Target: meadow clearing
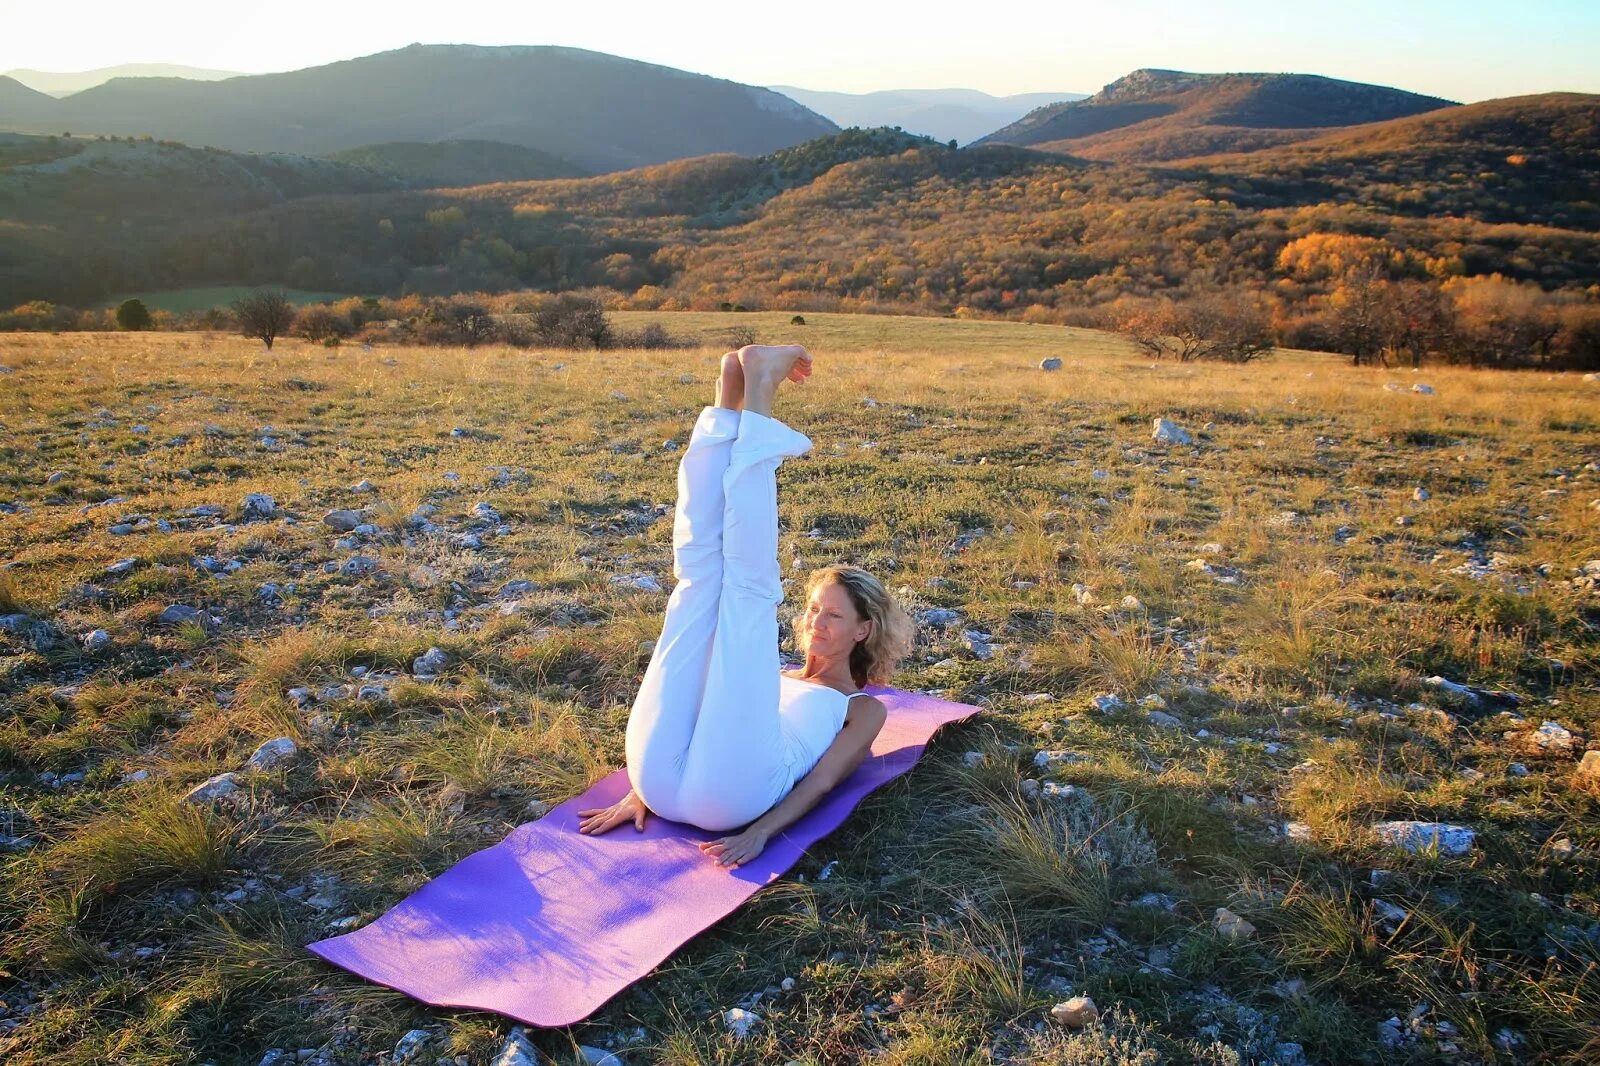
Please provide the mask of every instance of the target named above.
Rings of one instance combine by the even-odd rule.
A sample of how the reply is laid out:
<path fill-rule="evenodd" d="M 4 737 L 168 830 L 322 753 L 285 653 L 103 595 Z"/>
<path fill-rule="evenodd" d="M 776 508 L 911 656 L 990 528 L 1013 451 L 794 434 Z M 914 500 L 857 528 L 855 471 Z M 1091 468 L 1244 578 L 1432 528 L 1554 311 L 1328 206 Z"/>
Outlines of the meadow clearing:
<path fill-rule="evenodd" d="M 1600 1056 L 1600 754 L 1600 653 L 1600 385 L 1574 375 L 1353 369 L 1340 357 L 1286 351 L 1252 366 L 1150 364 L 1113 336 L 1046 325 L 821 315 L 676 316 L 631 311 L 616 320 L 710 334 L 735 324 L 812 347 L 818 373 L 780 397 L 776 413 L 817 442 L 780 472 L 781 563 L 797 593 L 810 567 L 847 560 L 878 572 L 920 621 L 919 645 L 896 682 L 985 708 L 937 737 L 917 769 L 871 796 L 791 872 L 577 1027 L 528 1034 L 549 1061 L 649 1063 L 1112 1063 L 1591 1062 Z M 675 462 L 725 349 L 581 352 L 261 344 L 221 334 L 8 334 L 0 350 L 0 1057 L 9 1063 L 489 1063 L 513 1024 L 494 1015 L 428 1008 L 319 962 L 302 945 L 372 919 L 433 875 L 621 765 L 624 721 L 668 594 Z M 1408 849 L 1403 820 L 1469 829 Z M 1053 1005 L 1091 996 L 1099 1019 L 1053 1017 Z M 220 799 L 185 800 L 198 783 L 237 773 Z M 1192 433 L 1191 445 L 1152 440 L 1158 416 Z M 742 1037 L 724 1019 L 736 1006 L 760 1018 Z M 420 678 L 412 664 L 433 647 L 446 665 Z"/>

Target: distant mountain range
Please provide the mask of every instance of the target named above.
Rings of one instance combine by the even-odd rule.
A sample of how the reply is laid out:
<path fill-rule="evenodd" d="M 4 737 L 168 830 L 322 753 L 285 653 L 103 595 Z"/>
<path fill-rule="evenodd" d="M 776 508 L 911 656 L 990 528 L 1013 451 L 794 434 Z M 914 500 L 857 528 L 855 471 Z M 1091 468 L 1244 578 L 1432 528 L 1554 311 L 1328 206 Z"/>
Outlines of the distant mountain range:
<path fill-rule="evenodd" d="M 38 92 L 57 97 L 62 97 L 102 84 L 115 78 L 130 77 L 155 77 L 178 78 L 203 81 L 213 81 L 239 76 L 239 72 L 222 71 L 171 64 L 124 64 L 79 72 L 47 72 L 21 68 L 8 71 L 1 76 L 8 77 Z"/>
<path fill-rule="evenodd" d="M 1013 122 L 1033 110 L 1046 105 L 1085 98 L 1086 93 L 1031 93 L 999 97 L 971 89 L 900 90 L 872 92 L 863 94 L 811 90 L 790 86 L 770 87 L 844 127 L 897 126 L 911 133 L 928 136 L 943 141 L 954 139 L 960 144 L 969 143 Z"/>
<path fill-rule="evenodd" d="M 174 78 L 117 78 L 61 99 L 31 90 L 14 79 L 0 78 L 0 128 L 19 132 L 139 135 L 241 151 L 319 155 L 374 144 L 402 141 L 489 140 L 538 149 L 595 173 L 718 152 L 758 155 L 837 131 L 837 124 L 770 90 L 575 48 L 412 44 L 408 48 L 286 73 L 242 76 L 211 82 Z"/>
<path fill-rule="evenodd" d="M 1042 107 L 976 143 L 1020 145 L 1087 158 L 1119 162 L 1149 163 L 1234 151 L 1250 151 L 1308 140 L 1326 134 L 1330 128 L 1374 123 L 1460 105 L 1447 100 L 1391 88 L 1303 74 L 1243 73 L 1197 73 L 1143 68 L 1117 80 L 1087 99 Z"/>
<path fill-rule="evenodd" d="M 1107 162 L 1156 163 L 1299 143 L 1326 133 L 1455 106 L 1451 101 L 1390 88 L 1303 74 L 1205 73 L 1141 68 L 1090 96 L 1046 93 L 999 97 L 967 89 L 911 90 L 860 94 L 760 88 L 581 49 L 537 46 L 414 45 L 401 49 L 292 72 L 195 80 L 225 73 L 172 67 L 123 67 L 56 77 L 17 71 L 52 89 L 119 74 L 59 99 L 11 77 L 0 77 L 0 131 L 138 136 L 238 151 L 288 153 L 346 159 L 416 184 L 451 185 L 601 173 L 723 152 L 755 157 L 849 127 L 899 127 L 909 133 L 977 145 L 1009 144 Z M 129 72 L 182 71 L 185 76 L 119 76 Z"/>

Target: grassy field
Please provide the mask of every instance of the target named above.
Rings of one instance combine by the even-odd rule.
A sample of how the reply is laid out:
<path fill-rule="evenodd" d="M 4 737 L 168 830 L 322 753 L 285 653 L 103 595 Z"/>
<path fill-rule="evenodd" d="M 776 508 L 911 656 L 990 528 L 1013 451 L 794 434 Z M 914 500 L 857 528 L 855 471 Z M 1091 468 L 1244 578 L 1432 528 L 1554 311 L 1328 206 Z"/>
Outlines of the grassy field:
<path fill-rule="evenodd" d="M 983 705 L 985 713 L 940 735 L 916 770 L 875 794 L 786 876 L 577 1027 L 531 1034 L 552 1061 L 582 1063 L 580 1046 L 613 1049 L 625 1063 L 1137 1064 L 1593 1062 L 1600 1053 L 1600 807 L 1578 760 L 1600 742 L 1598 385 L 1555 375 L 1353 370 L 1336 358 L 1288 352 L 1250 368 L 1148 364 L 1099 333 L 1017 324 L 809 315 L 803 328 L 751 314 L 670 317 L 673 333 L 749 324 L 765 342 L 794 337 L 813 348 L 818 374 L 779 399 L 778 413 L 818 443 L 779 475 L 785 574 L 845 559 L 877 571 L 925 624 L 897 684 Z M 489 1063 L 512 1023 L 493 1015 L 428 1008 L 318 962 L 302 945 L 373 918 L 441 870 L 620 765 L 625 717 L 667 597 L 611 580 L 643 572 L 668 585 L 676 451 L 710 392 L 720 349 L 600 353 L 260 345 L 224 335 L 28 334 L 0 337 L 0 615 L 25 614 L 0 631 L 0 1057 L 8 1063 L 262 1063 L 274 1047 L 316 1064 L 384 1062 L 408 1029 L 436 1034 L 425 1062 Z M 1454 823 L 1475 833 L 1462 855 L 1399 850 L 1373 828 L 1396 818 Z M 239 792 L 214 804 L 182 801 L 192 785 L 237 770 Z M 280 768 L 243 770 L 258 744 L 285 736 L 299 751 Z M 1049 1008 L 1079 994 L 1098 1004 L 1099 1022 L 1070 1029 Z M 319 521 L 330 508 L 361 508 L 370 532 L 337 534 Z M 409 663 L 432 645 L 450 654 L 438 680 L 410 678 Z M 727 1031 L 722 1012 L 742 1005 L 761 1017 L 743 1040 Z M 1153 418 L 1173 418 L 1196 443 L 1153 442 Z M 246 513 L 249 493 L 273 496 L 270 516 Z M 161 622 L 170 605 L 199 608 L 199 617 Z"/>

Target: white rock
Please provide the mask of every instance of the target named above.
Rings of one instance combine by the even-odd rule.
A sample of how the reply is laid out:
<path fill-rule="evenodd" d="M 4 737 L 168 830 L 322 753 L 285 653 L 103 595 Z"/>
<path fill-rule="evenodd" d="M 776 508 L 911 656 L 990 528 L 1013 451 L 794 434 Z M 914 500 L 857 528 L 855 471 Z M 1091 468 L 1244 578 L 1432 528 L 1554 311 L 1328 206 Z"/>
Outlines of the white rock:
<path fill-rule="evenodd" d="M 1046 371 L 1056 371 L 1062 369 L 1062 360 L 1057 357 L 1050 357 L 1042 360 L 1039 364 L 1039 369 Z"/>
<path fill-rule="evenodd" d="M 656 593 L 664 591 L 663 587 L 655 577 L 647 574 L 614 575 L 611 579 L 612 583 L 644 591 Z"/>
<path fill-rule="evenodd" d="M 1249 938 L 1256 932 L 1256 928 L 1248 921 L 1225 907 L 1218 907 L 1214 914 L 1213 925 L 1217 932 L 1226 938 L 1236 940 Z"/>
<path fill-rule="evenodd" d="M 1192 438 L 1188 432 L 1166 418 L 1156 418 L 1153 422 L 1152 439 L 1160 443 L 1182 445 L 1192 444 Z"/>
<path fill-rule="evenodd" d="M 412 665 L 412 673 L 417 676 L 431 676 L 435 675 L 449 665 L 450 659 L 449 655 L 438 647 L 430 647 L 424 654 L 415 658 Z"/>
<path fill-rule="evenodd" d="M 404 1034 L 396 1044 L 390 1060 L 393 1066 L 419 1066 L 428 1050 L 428 1046 L 433 1043 L 439 1034 L 426 1029 L 414 1029 Z"/>
<path fill-rule="evenodd" d="M 754 1026 L 760 1022 L 760 1016 L 742 1008 L 735 1007 L 725 1012 L 723 1016 L 724 1023 L 728 1031 L 737 1039 L 743 1039 L 747 1037 Z"/>
<path fill-rule="evenodd" d="M 1066 766 L 1078 764 L 1090 761 L 1089 757 L 1076 751 L 1061 750 L 1039 751 L 1035 756 L 1033 761 L 1036 768 L 1047 770 L 1059 766 Z"/>
<path fill-rule="evenodd" d="M 111 635 L 105 629 L 94 629 L 83 638 L 83 646 L 86 652 L 93 654 L 103 650 L 113 643 Z"/>
<path fill-rule="evenodd" d="M 276 504 L 273 497 L 264 493 L 251 493 L 244 497 L 241 504 L 244 520 L 248 521 L 254 519 L 272 517 L 276 511 Z"/>
<path fill-rule="evenodd" d="M 1575 742 L 1573 734 L 1557 722 L 1545 720 L 1538 729 L 1529 735 L 1529 740 L 1541 750 L 1554 753 L 1565 753 L 1571 750 Z"/>
<path fill-rule="evenodd" d="M 1167 712 L 1158 710 L 1152 710 L 1147 713 L 1146 718 L 1153 725 L 1163 728 L 1182 729 L 1183 723 L 1181 719 Z"/>
<path fill-rule="evenodd" d="M 1113 694 L 1103 694 L 1095 695 L 1091 702 L 1095 709 L 1103 713 L 1111 713 L 1122 709 L 1127 705 L 1121 698 Z"/>
<path fill-rule="evenodd" d="M 292 761 L 298 752 L 298 748 L 294 740 L 288 737 L 280 737 L 265 742 L 259 746 L 246 763 L 245 769 L 251 771 L 267 771 Z"/>
<path fill-rule="evenodd" d="M 540 1066 L 541 1061 L 523 1026 L 515 1026 L 510 1031 L 497 1055 L 491 1062 L 491 1066 Z"/>
<path fill-rule="evenodd" d="M 1436 845 L 1440 855 L 1462 855 L 1471 851 L 1475 845 L 1475 831 L 1467 827 L 1445 823 L 1399 820 L 1380 823 L 1373 827 L 1381 842 L 1415 854 L 1430 849 Z"/>
<path fill-rule="evenodd" d="M 975 751 L 968 751 L 963 754 L 962 760 L 965 767 L 969 768 L 975 768 L 984 764 L 985 760 L 985 756 L 983 752 Z"/>
<path fill-rule="evenodd" d="M 199 804 L 213 801 L 233 795 L 240 788 L 238 774 L 231 772 L 227 772 L 212 777 L 192 788 L 183 798 L 187 802 Z"/>
<path fill-rule="evenodd" d="M 1424 502 L 1431 499 L 1431 493 L 1424 487 L 1419 486 L 1414 490 L 1413 499 L 1419 502 Z"/>
<path fill-rule="evenodd" d="M 580 1045 L 578 1050 L 586 1066 L 624 1066 L 623 1060 L 613 1053 L 602 1049 L 587 1045 Z"/>
<path fill-rule="evenodd" d="M 1418 383 L 1411 386 L 1411 391 L 1415 393 L 1427 395 L 1432 395 L 1435 391 L 1433 387 L 1426 384 Z"/>
<path fill-rule="evenodd" d="M 1304 822 L 1290 821 L 1283 824 L 1283 832 L 1288 839 L 1300 842 L 1310 842 L 1312 838 L 1312 831 L 1310 826 Z"/>
<path fill-rule="evenodd" d="M 348 509 L 335 509 L 326 513 L 322 520 L 324 524 L 339 532 L 348 532 L 360 525 L 362 520 L 359 512 Z"/>
<path fill-rule="evenodd" d="M 1085 996 L 1078 996 L 1053 1006 L 1050 1011 L 1052 1019 L 1058 1023 L 1072 1029 L 1082 1029 L 1098 1021 L 1100 1016 L 1099 1010 L 1091 997 Z"/>

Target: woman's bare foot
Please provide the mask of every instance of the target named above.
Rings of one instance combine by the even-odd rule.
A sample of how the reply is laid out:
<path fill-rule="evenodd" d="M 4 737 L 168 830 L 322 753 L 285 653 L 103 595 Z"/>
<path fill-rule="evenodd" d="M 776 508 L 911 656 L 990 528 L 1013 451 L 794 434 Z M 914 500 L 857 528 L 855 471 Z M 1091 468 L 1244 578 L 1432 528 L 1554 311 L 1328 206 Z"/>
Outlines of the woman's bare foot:
<path fill-rule="evenodd" d="M 737 354 L 745 378 L 745 408 L 770 417 L 774 397 L 779 386 L 785 380 L 803 382 L 812 372 L 812 358 L 803 346 L 795 345 L 750 345 L 741 348 Z"/>
<path fill-rule="evenodd" d="M 743 409 L 745 388 L 744 372 L 737 352 L 729 352 L 721 357 L 721 371 L 716 387 L 715 406 L 737 411 Z"/>

